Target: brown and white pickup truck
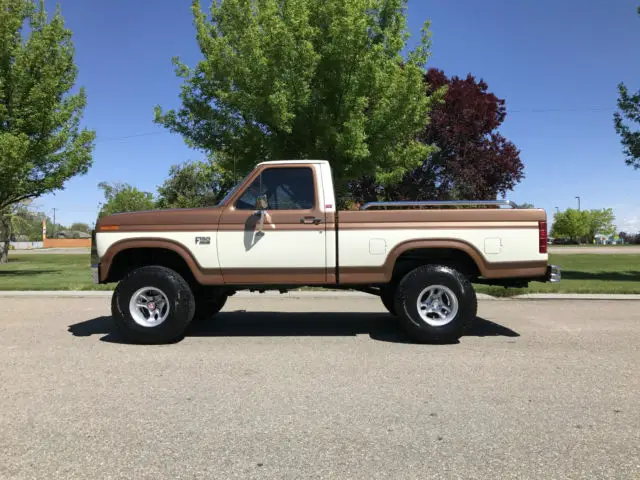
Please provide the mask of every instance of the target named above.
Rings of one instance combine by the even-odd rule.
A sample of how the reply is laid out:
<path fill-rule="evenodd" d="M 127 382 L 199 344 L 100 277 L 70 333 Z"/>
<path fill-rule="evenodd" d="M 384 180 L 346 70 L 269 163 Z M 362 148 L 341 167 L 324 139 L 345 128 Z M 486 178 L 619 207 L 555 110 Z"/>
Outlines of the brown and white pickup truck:
<path fill-rule="evenodd" d="M 208 319 L 222 309 L 228 297 L 240 290 L 285 290 L 308 286 L 361 290 L 379 296 L 390 313 L 397 316 L 411 338 L 417 342 L 448 342 L 457 340 L 476 317 L 477 304 L 472 282 L 513 287 L 527 286 L 529 281 L 559 282 L 560 268 L 548 265 L 546 212 L 539 209 L 519 209 L 509 201 L 447 202 L 376 202 L 364 205 L 359 211 L 337 211 L 331 168 L 327 161 L 304 160 L 262 162 L 214 208 L 147 211 L 120 214 L 99 218 L 93 235 L 92 262 L 94 281 L 101 283 L 119 282 L 112 297 L 112 314 L 117 329 L 134 343 L 165 343 L 180 339 L 192 319 Z"/>

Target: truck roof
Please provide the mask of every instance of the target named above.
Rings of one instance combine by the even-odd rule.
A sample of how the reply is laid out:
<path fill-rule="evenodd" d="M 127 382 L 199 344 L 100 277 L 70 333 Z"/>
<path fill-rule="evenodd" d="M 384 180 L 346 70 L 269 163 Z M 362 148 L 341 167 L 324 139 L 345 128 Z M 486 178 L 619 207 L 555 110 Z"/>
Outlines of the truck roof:
<path fill-rule="evenodd" d="M 302 163 L 307 164 L 326 164 L 330 163 L 326 160 L 304 159 L 297 160 L 282 160 L 266 161 L 258 163 L 258 165 L 267 165 L 288 164 L 298 164 Z"/>

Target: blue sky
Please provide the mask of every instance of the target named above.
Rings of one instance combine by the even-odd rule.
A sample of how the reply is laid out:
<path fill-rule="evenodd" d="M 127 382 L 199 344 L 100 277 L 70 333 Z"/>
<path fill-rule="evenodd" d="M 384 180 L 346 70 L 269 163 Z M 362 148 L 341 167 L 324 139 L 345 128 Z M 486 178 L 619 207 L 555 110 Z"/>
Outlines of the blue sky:
<path fill-rule="evenodd" d="M 485 80 L 494 94 L 505 99 L 509 114 L 500 131 L 520 148 L 527 177 L 506 197 L 518 202 L 530 202 L 547 210 L 551 221 L 556 206 L 562 210 L 577 205 L 576 195 L 581 196 L 582 209 L 614 207 L 620 229 L 640 231 L 640 204 L 636 190 L 640 185 L 640 172 L 626 166 L 612 121 L 617 94 L 616 85 L 622 80 L 634 90 L 640 88 L 640 63 L 637 49 L 640 44 L 640 18 L 636 13 L 638 0 L 546 0 L 528 1 L 496 0 L 409 0 L 408 12 L 410 29 L 416 38 L 424 20 L 432 20 L 433 53 L 428 65 L 442 69 L 449 75 L 472 75 Z M 106 2 L 79 0 L 59 0 L 67 24 L 73 31 L 79 75 L 78 84 L 85 87 L 89 100 L 83 123 L 98 131 L 93 166 L 88 174 L 69 181 L 65 190 L 36 200 L 37 206 L 51 215 L 55 206 L 58 222 L 94 221 L 102 196 L 96 185 L 101 181 L 123 181 L 152 192 L 164 180 L 171 165 L 203 156 L 185 146 L 181 137 L 152 124 L 154 104 L 177 108 L 180 81 L 175 77 L 170 60 L 175 54 L 193 66 L 199 58 L 188 0 L 113 0 Z"/>

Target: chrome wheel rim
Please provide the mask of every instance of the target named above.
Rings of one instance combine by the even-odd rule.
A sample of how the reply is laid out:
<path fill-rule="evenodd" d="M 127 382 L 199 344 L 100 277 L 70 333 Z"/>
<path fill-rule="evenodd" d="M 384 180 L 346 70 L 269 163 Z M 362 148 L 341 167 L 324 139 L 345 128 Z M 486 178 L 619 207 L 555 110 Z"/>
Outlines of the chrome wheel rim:
<path fill-rule="evenodd" d="M 417 303 L 418 312 L 422 320 L 430 326 L 439 327 L 446 325 L 452 321 L 456 316 L 459 309 L 459 305 L 457 297 L 451 289 L 443 285 L 431 285 L 423 290 L 418 296 Z"/>
<path fill-rule="evenodd" d="M 170 310 L 169 302 L 167 296 L 159 289 L 155 287 L 143 287 L 136 291 L 131 297 L 129 307 L 131 318 L 139 325 L 145 327 L 154 327 L 163 323 L 168 317 Z"/>

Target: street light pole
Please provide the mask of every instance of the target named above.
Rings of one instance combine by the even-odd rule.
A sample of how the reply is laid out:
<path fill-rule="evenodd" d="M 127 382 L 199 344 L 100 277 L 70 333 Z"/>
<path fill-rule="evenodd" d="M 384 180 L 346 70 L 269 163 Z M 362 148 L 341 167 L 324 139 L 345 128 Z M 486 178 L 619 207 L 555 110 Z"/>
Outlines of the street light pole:
<path fill-rule="evenodd" d="M 555 206 L 557 207 L 553 207 L 556 209 L 556 213 L 559 214 L 559 207 Z"/>
<path fill-rule="evenodd" d="M 55 238 L 56 222 L 56 212 L 57 208 L 53 208 L 53 227 L 52 238 Z"/>
<path fill-rule="evenodd" d="M 579 196 L 574 197 L 578 200 L 578 210 L 579 212 L 581 208 L 580 203 L 580 196 Z"/>

